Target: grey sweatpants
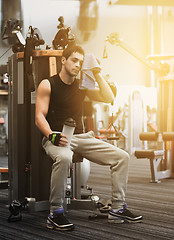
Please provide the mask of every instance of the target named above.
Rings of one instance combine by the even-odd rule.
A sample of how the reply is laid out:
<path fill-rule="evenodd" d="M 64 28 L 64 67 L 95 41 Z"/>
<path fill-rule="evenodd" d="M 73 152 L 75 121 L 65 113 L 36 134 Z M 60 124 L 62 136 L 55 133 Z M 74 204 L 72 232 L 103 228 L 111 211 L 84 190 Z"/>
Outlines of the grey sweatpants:
<path fill-rule="evenodd" d="M 66 186 L 67 178 L 72 161 L 73 152 L 77 152 L 90 161 L 102 165 L 109 165 L 111 170 L 112 197 L 112 208 L 116 208 L 120 207 L 124 204 L 125 200 L 125 196 L 128 176 L 128 169 L 129 155 L 124 151 L 116 147 L 109 143 L 99 140 L 94 137 L 94 134 L 91 130 L 90 132 L 81 134 L 73 135 L 71 142 L 70 149 L 66 147 L 61 147 L 53 145 L 48 139 L 44 137 L 42 141 L 42 145 L 46 152 L 53 160 L 51 179 L 50 188 L 50 211 L 54 210 L 58 208 L 62 208 L 64 203 L 65 188 Z"/>

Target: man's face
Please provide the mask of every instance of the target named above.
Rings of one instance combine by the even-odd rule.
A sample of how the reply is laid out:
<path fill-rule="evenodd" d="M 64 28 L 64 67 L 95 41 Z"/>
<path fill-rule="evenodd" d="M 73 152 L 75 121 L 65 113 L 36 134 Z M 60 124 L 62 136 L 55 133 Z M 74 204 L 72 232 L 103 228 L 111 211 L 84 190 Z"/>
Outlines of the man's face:
<path fill-rule="evenodd" d="M 62 57 L 62 65 L 68 74 L 73 77 L 73 76 L 77 76 L 79 72 L 81 69 L 83 63 L 84 57 L 83 55 L 77 52 L 73 52 L 69 57 L 67 60 L 65 57 Z"/>

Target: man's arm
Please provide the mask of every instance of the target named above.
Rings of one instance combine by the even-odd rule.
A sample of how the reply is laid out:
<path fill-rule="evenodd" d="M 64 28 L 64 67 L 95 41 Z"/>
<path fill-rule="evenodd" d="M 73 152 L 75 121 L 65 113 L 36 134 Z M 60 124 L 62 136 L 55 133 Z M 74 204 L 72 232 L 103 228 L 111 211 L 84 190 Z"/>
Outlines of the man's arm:
<path fill-rule="evenodd" d="M 39 85 L 37 89 L 37 93 L 35 109 L 35 123 L 36 125 L 43 134 L 48 138 L 50 133 L 51 135 L 52 131 L 50 127 L 49 124 L 46 119 L 46 114 L 47 116 L 49 106 L 51 89 L 49 81 L 45 79 Z"/>
<path fill-rule="evenodd" d="M 51 87 L 49 81 L 46 79 L 39 84 L 37 91 L 36 103 L 35 108 L 35 123 L 36 125 L 43 134 L 44 134 L 48 139 L 50 134 L 53 134 L 53 131 L 52 131 L 48 122 L 46 119 L 46 116 L 48 112 L 50 99 L 51 89 Z M 54 136 L 53 138 L 54 138 L 53 142 L 51 139 L 51 141 L 54 145 L 65 146 L 66 146 L 68 142 L 65 135 L 61 133 L 61 134 L 57 136 L 59 140 L 55 140 Z"/>
<path fill-rule="evenodd" d="M 87 93 L 87 95 L 91 100 L 96 101 L 108 103 L 112 103 L 114 99 L 114 95 L 110 87 L 106 81 L 102 76 L 101 73 L 94 73 L 95 78 L 98 84 L 99 88 L 93 89 L 95 90 L 89 90 L 88 88 Z"/>

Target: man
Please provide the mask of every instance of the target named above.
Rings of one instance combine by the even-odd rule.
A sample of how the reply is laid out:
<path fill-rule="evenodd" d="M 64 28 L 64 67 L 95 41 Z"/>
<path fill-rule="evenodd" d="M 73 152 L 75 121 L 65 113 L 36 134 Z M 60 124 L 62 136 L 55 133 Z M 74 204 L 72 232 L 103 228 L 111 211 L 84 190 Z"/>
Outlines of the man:
<path fill-rule="evenodd" d="M 72 160 L 73 152 L 77 152 L 90 161 L 103 165 L 109 165 L 111 169 L 112 193 L 112 210 L 109 211 L 108 216 L 108 222 L 122 223 L 125 222 L 138 222 L 142 220 L 142 216 L 136 216 L 126 209 L 125 196 L 127 181 L 129 155 L 124 151 L 110 144 L 95 138 L 93 132 L 83 133 L 82 114 L 82 106 L 85 96 L 87 96 L 92 100 L 109 103 L 113 101 L 114 97 L 111 89 L 102 76 L 100 72 L 94 72 L 95 79 L 98 84 L 98 88 L 91 90 L 83 90 L 79 88 L 79 80 L 76 78 L 82 66 L 84 58 L 84 50 L 79 46 L 73 46 L 65 49 L 61 59 L 61 69 L 59 74 L 52 77 L 52 78 L 42 80 L 37 89 L 36 110 L 35 120 L 37 126 L 44 135 L 42 142 L 43 147 L 48 155 L 52 158 L 53 162 L 50 189 L 50 213 L 47 220 L 47 227 L 51 229 L 62 230 L 72 230 L 75 226 L 68 221 L 64 213 L 63 207 L 65 191 L 66 181 L 68 173 Z M 76 126 L 74 134 L 72 138 L 70 148 L 66 147 L 68 140 L 65 135 L 61 133 L 64 122 L 67 118 L 73 118 L 76 122 Z"/>

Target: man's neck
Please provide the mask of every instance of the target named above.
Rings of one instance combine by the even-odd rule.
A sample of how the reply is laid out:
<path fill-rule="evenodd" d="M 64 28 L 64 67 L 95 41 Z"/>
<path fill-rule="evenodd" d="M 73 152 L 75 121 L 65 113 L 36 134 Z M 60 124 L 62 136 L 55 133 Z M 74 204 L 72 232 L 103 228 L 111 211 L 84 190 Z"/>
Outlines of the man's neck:
<path fill-rule="evenodd" d="M 75 78 L 74 76 L 71 76 L 67 74 L 62 74 L 64 73 L 60 72 L 59 75 L 61 79 L 65 84 L 70 85 L 74 82 Z"/>

